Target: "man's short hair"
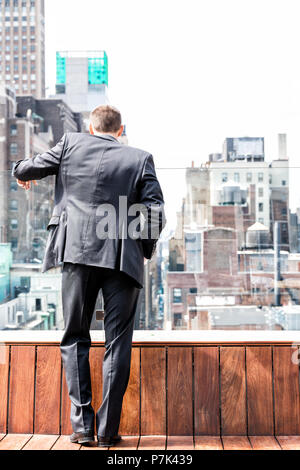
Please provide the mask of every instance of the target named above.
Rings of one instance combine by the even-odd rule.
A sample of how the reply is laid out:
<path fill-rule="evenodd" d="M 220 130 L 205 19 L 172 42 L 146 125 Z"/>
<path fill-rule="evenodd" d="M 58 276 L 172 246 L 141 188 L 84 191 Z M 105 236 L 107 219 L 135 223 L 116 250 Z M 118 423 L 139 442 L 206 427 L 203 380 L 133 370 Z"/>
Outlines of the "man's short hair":
<path fill-rule="evenodd" d="M 103 133 L 116 132 L 120 130 L 122 123 L 122 118 L 121 114 L 118 109 L 112 106 L 107 105 L 103 105 L 96 108 L 91 112 L 90 119 L 94 129 L 97 132 Z"/>

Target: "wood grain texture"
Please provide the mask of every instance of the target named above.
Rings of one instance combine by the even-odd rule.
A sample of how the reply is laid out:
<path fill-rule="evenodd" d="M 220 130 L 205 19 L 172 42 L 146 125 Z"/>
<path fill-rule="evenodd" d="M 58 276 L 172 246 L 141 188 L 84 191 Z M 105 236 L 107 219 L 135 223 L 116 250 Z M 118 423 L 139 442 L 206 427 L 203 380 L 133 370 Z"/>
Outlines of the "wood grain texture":
<path fill-rule="evenodd" d="M 292 354 L 294 353 L 294 349 L 290 347 L 283 347 L 275 346 L 273 350 L 274 387 L 275 428 L 275 435 L 300 435 L 300 416 L 299 393 L 299 365 L 292 362 Z"/>
<path fill-rule="evenodd" d="M 9 346 L 0 345 L 0 405 L 1 403 L 0 410 L 0 433 L 6 433 L 7 423 L 7 411 L 8 389 L 9 363 Z"/>
<path fill-rule="evenodd" d="M 245 372 L 245 348 L 241 347 L 221 347 L 220 352 L 221 386 L 221 409 L 222 431 L 222 435 L 247 435 L 246 406 L 246 395 Z"/>
<path fill-rule="evenodd" d="M 271 436 L 249 436 L 249 439 L 251 443 L 253 450 L 281 450 L 281 448 L 277 441 L 275 437 Z"/>
<path fill-rule="evenodd" d="M 9 395 L 9 406 L 8 429 L 8 433 L 33 434 L 34 403 L 34 390 L 35 368 L 35 346 L 12 346 L 11 349 L 10 386 Z"/>
<path fill-rule="evenodd" d="M 194 447 L 193 436 L 185 436 L 187 435 L 180 436 L 178 435 L 174 436 L 170 436 L 170 434 L 167 438 L 167 447 L 166 445 L 167 450 L 194 450 Z"/>
<path fill-rule="evenodd" d="M 5 438 L 0 441 L 0 451 L 3 450 L 10 450 L 14 451 L 21 450 L 30 439 L 31 439 L 32 435 L 30 434 L 7 434 Z"/>
<path fill-rule="evenodd" d="M 131 363 L 130 376 L 128 385 L 126 391 L 124 395 L 119 430 L 119 434 L 126 435 L 139 435 L 140 431 L 140 348 L 132 347 Z"/>
<path fill-rule="evenodd" d="M 141 435 L 166 435 L 166 348 L 150 348 L 142 348 L 141 351 Z"/>
<path fill-rule="evenodd" d="M 138 446 L 138 450 L 165 450 L 166 448 L 166 437 L 165 435 L 161 436 L 155 435 L 153 436 L 142 436 L 140 437 L 140 441 Z"/>
<path fill-rule="evenodd" d="M 247 384 L 247 400 L 248 422 L 248 435 L 274 435 L 273 404 L 272 375 L 272 351 L 270 347 L 246 347 L 246 362 Z"/>
<path fill-rule="evenodd" d="M 102 371 L 103 359 L 105 351 L 105 348 L 92 347 L 90 350 L 90 369 L 91 373 L 92 393 L 92 405 L 96 413 L 100 406 L 102 402 L 102 387 L 103 383 L 102 379 L 103 374 Z"/>
<path fill-rule="evenodd" d="M 59 436 L 51 435 L 40 435 L 36 434 L 29 440 L 23 448 L 22 450 L 51 450 L 51 449 L 57 440 L 58 440 Z"/>
<path fill-rule="evenodd" d="M 252 450 L 252 447 L 248 437 L 244 436 L 223 436 L 222 438 L 224 450 Z"/>
<path fill-rule="evenodd" d="M 220 437 L 218 436 L 195 436 L 195 450 L 223 450 L 222 442 Z"/>
<path fill-rule="evenodd" d="M 279 443 L 283 451 L 284 450 L 300 450 L 300 436 L 276 436 L 277 440 Z"/>
<path fill-rule="evenodd" d="M 139 436 L 123 436 L 122 440 L 114 446 L 107 448 L 110 450 L 133 450 L 137 450 L 139 441 Z"/>
<path fill-rule="evenodd" d="M 64 370 L 62 372 L 62 383 L 61 404 L 61 434 L 64 435 L 69 435 L 73 432 L 70 419 L 71 407 L 71 402 L 68 393 L 67 385 Z"/>
<path fill-rule="evenodd" d="M 51 450 L 53 451 L 57 450 L 61 451 L 62 450 L 80 450 L 80 446 L 81 447 L 79 444 L 75 444 L 70 442 L 70 437 L 68 436 L 63 435 L 59 437 L 59 438 L 55 443 Z"/>
<path fill-rule="evenodd" d="M 168 350 L 168 375 L 167 379 L 168 383 L 167 398 L 168 414 L 167 418 L 168 422 L 168 433 L 170 436 L 179 435 L 193 435 L 193 401 L 192 378 L 192 347 L 183 348 L 171 347 Z"/>
<path fill-rule="evenodd" d="M 60 417 L 61 375 L 61 357 L 59 347 L 51 347 L 39 346 L 37 350 L 36 381 L 35 415 L 35 433 L 38 434 L 48 435 L 52 434 L 56 435 L 60 434 Z"/>
<path fill-rule="evenodd" d="M 220 435 L 219 405 L 219 352 L 217 347 L 194 347 L 194 385 L 195 407 L 195 435 Z"/>

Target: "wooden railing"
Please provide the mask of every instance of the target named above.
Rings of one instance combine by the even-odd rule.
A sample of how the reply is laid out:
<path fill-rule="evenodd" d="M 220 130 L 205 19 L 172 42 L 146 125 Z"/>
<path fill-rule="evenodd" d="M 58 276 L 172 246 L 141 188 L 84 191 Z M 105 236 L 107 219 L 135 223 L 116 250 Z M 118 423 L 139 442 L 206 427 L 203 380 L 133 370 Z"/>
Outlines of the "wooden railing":
<path fill-rule="evenodd" d="M 299 367 L 297 363 L 297 347 L 292 344 L 297 341 L 299 334 L 276 332 L 215 332 L 161 332 L 135 332 L 133 345 L 130 381 L 125 395 L 119 432 L 124 435 L 222 435 L 256 435 L 300 435 Z M 31 333 L 4 333 L 0 337 L 0 433 L 43 434 L 68 434 L 72 432 L 69 419 L 70 405 L 61 361 L 59 345 L 60 333 L 51 334 Z M 102 383 L 102 362 L 104 350 L 103 333 L 94 333 L 90 357 L 93 392 L 93 405 L 96 409 L 101 405 Z"/>

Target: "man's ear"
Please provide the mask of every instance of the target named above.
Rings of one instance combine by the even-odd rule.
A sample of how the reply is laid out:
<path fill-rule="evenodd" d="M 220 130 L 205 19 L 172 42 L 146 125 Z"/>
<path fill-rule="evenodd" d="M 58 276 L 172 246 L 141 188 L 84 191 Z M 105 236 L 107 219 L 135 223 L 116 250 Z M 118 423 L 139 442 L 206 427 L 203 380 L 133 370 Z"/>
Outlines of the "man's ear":
<path fill-rule="evenodd" d="M 94 130 L 92 125 L 90 122 L 89 128 L 90 134 L 93 135 L 94 135 Z"/>
<path fill-rule="evenodd" d="M 122 136 L 124 129 L 124 125 L 122 125 L 118 133 L 118 137 Z"/>

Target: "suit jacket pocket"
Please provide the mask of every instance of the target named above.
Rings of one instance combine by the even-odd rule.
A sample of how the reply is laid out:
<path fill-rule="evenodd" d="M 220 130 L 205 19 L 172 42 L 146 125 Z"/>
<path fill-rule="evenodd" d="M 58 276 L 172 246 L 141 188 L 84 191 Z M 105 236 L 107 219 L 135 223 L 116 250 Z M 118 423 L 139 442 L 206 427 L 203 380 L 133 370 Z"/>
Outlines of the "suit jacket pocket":
<path fill-rule="evenodd" d="M 66 238 L 67 222 L 66 213 L 64 212 L 59 216 L 53 216 L 50 220 L 47 229 L 49 232 L 49 238 L 48 249 L 51 253 L 51 255 L 55 258 L 55 262 L 59 263 L 63 262 L 65 248 Z"/>

